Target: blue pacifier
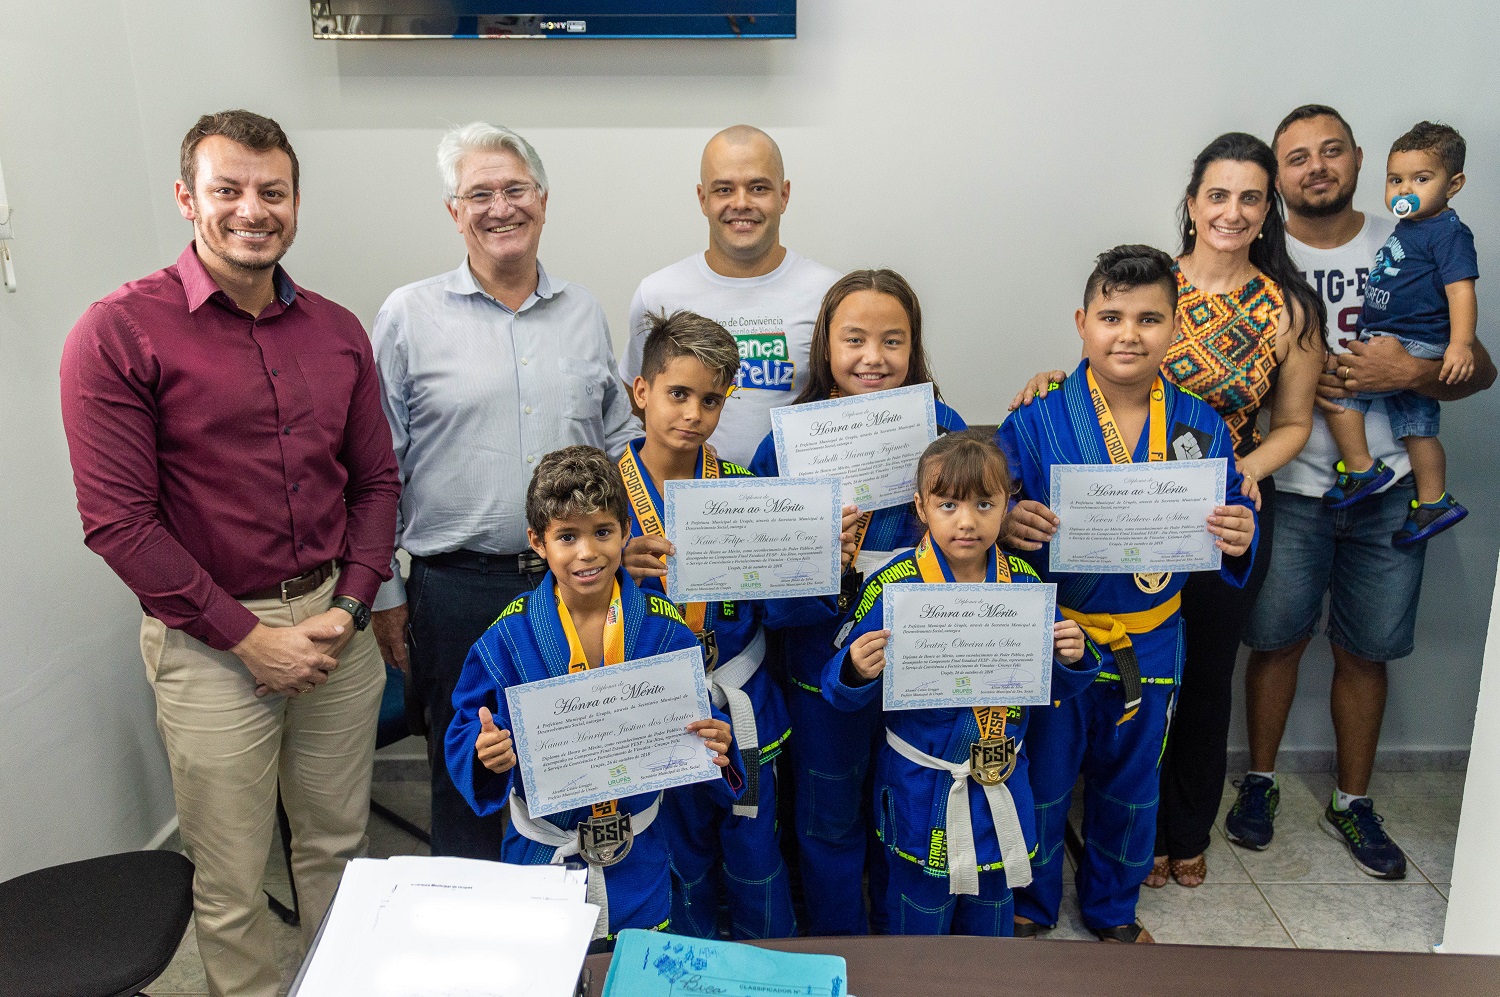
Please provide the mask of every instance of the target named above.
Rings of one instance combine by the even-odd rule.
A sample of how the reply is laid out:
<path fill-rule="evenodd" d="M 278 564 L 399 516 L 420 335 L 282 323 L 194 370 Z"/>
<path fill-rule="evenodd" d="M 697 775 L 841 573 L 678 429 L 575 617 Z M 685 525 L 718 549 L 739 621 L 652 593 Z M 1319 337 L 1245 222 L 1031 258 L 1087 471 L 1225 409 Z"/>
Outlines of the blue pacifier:
<path fill-rule="evenodd" d="M 1399 219 L 1405 218 L 1419 210 L 1420 206 L 1420 199 L 1416 194 L 1398 195 L 1390 201 L 1390 207 L 1394 215 Z"/>

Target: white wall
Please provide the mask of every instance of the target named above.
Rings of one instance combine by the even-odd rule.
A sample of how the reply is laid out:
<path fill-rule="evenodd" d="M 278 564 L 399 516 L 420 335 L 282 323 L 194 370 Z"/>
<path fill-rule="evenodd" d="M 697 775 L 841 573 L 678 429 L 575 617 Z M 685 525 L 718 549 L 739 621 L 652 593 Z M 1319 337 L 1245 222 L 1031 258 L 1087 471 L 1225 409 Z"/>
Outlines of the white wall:
<path fill-rule="evenodd" d="M 191 236 L 169 199 L 180 136 L 200 112 L 244 105 L 280 119 L 304 163 L 302 233 L 286 264 L 300 281 L 351 306 L 368 322 L 392 287 L 457 265 L 463 249 L 441 206 L 432 153 L 443 127 L 481 116 L 523 130 L 543 154 L 554 187 L 542 257 L 551 270 L 588 285 L 604 302 L 618 335 L 638 277 L 703 246 L 705 233 L 692 193 L 701 143 L 721 125 L 750 120 L 781 140 L 794 192 L 784 229 L 788 244 L 837 268 L 888 264 L 904 271 L 922 295 L 943 392 L 971 422 L 995 422 L 1027 373 L 1077 358 L 1070 318 L 1093 255 L 1123 240 L 1174 248 L 1172 216 L 1193 154 L 1219 132 L 1238 128 L 1267 136 L 1286 109 L 1312 99 L 1341 107 L 1370 151 L 1362 206 L 1377 207 L 1384 147 L 1420 116 L 1442 116 L 1470 140 L 1470 185 L 1455 204 L 1477 234 L 1482 260 L 1500 261 L 1500 179 L 1487 169 L 1500 149 L 1490 40 L 1500 31 L 1500 14 L 1476 4 L 1453 9 L 1448 29 L 1416 36 L 1397 56 L 1390 26 L 1405 13 L 1397 3 L 1343 5 L 1322 14 L 1309 5 L 1018 4 L 979 0 L 804 0 L 795 42 L 315 42 L 304 0 L 243 4 L 162 0 L 75 0 L 66 19 L 22 3 L 0 19 L 0 146 L 17 211 L 22 294 L 0 297 L 0 345 L 6 370 L 20 371 L 20 473 L 5 483 L 4 512 L 23 523 L 20 563 L 0 581 L 0 765 L 0 874 L 112 846 L 137 844 L 170 813 L 134 638 L 131 599 L 81 544 L 57 416 L 55 364 L 68 326 L 85 305 L 127 279 L 170 262 Z M 1495 473 L 1483 429 L 1500 415 L 1500 394 L 1452 406 L 1443 432 L 1453 456 L 1453 490 L 1475 510 L 1466 525 L 1433 543 L 1417 655 L 1397 666 L 1385 741 L 1390 746 L 1467 747 L 1496 551 Z M 1327 747 L 1327 653 L 1311 655 L 1288 743 Z M 1481 281 L 1481 335 L 1492 342 L 1500 303 Z M 74 828 L 72 814 L 108 815 Z"/>

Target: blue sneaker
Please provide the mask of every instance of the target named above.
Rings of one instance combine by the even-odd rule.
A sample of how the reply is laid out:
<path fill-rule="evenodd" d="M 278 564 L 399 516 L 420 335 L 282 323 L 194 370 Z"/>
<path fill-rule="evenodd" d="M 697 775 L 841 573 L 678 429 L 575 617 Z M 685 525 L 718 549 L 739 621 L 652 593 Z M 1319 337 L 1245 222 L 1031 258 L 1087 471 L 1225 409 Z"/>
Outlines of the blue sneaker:
<path fill-rule="evenodd" d="M 1274 780 L 1247 773 L 1243 779 L 1234 783 L 1238 790 L 1238 795 L 1225 820 L 1226 833 L 1230 841 L 1237 846 L 1253 850 L 1263 850 L 1271 843 L 1274 830 L 1273 823 L 1279 804 L 1279 788 Z"/>
<path fill-rule="evenodd" d="M 1455 501 L 1446 491 L 1436 503 L 1419 503 L 1414 499 L 1411 503 L 1411 510 L 1403 526 L 1392 535 L 1392 544 L 1397 547 L 1408 547 L 1424 541 L 1454 525 L 1467 516 L 1467 509 Z"/>
<path fill-rule="evenodd" d="M 1383 818 L 1374 812 L 1372 801 L 1368 797 L 1354 800 L 1345 811 L 1336 810 L 1331 801 L 1324 813 L 1323 826 L 1328 833 L 1346 845 L 1356 865 L 1365 873 L 1376 878 L 1394 880 L 1405 879 L 1407 864 L 1405 855 L 1383 830 Z"/>
<path fill-rule="evenodd" d="M 1333 487 L 1326 492 L 1322 499 L 1323 505 L 1331 509 L 1341 509 L 1346 508 L 1374 495 L 1382 487 L 1393 479 L 1394 471 L 1377 458 L 1370 468 L 1362 472 L 1349 472 L 1341 459 L 1334 465 L 1338 476 Z"/>

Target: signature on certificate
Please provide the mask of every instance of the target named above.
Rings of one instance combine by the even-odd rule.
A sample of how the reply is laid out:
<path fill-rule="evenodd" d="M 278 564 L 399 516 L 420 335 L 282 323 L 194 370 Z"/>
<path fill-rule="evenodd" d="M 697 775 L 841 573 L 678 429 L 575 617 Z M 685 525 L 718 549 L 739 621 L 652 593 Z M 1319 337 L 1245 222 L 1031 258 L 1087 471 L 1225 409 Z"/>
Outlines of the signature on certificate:
<path fill-rule="evenodd" d="M 653 762 L 646 766 L 647 771 L 660 774 L 672 771 L 689 765 L 693 759 L 692 752 L 683 745 L 679 744 L 674 746 L 665 759 Z"/>
<path fill-rule="evenodd" d="M 585 772 L 572 780 L 558 789 L 557 793 L 566 793 L 576 788 L 580 783 L 589 778 L 592 773 Z"/>
<path fill-rule="evenodd" d="M 811 581 L 815 576 L 813 568 L 806 560 L 786 564 L 777 570 L 777 576 L 780 581 L 791 583 Z"/>
<path fill-rule="evenodd" d="M 984 684 L 984 689 L 988 691 L 999 691 L 1024 688 L 1034 682 L 1034 676 L 1029 672 L 1022 669 L 1014 669 L 1006 675 L 991 677 Z"/>

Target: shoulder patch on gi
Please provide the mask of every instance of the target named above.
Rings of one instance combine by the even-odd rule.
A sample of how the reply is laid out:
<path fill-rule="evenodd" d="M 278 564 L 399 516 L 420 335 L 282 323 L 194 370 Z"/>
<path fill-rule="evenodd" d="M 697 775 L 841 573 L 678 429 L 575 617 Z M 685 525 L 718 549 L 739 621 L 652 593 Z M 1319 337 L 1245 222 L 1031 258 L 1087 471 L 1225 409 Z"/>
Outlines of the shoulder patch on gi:
<path fill-rule="evenodd" d="M 507 605 L 495 621 L 495 624 L 508 617 L 524 611 L 529 597 L 530 593 L 525 593 L 516 597 L 512 602 Z"/>
<path fill-rule="evenodd" d="M 1040 581 L 1040 577 L 1031 564 L 1024 559 L 1014 555 L 1007 555 L 1007 557 L 1012 573 L 1018 573 L 1027 575 Z"/>
<path fill-rule="evenodd" d="M 1212 448 L 1213 435 L 1182 422 L 1175 422 L 1169 435 L 1170 436 L 1168 460 L 1193 460 L 1205 458 Z"/>
<path fill-rule="evenodd" d="M 721 477 L 751 477 L 755 476 L 753 472 L 746 468 L 738 464 L 732 462 L 720 460 L 720 473 Z"/>
<path fill-rule="evenodd" d="M 675 605 L 668 600 L 655 595 L 647 595 L 648 610 L 651 614 L 671 619 L 686 625 Z"/>

